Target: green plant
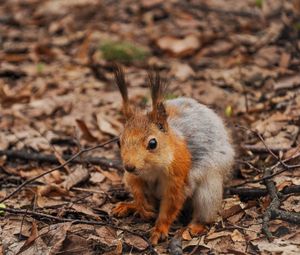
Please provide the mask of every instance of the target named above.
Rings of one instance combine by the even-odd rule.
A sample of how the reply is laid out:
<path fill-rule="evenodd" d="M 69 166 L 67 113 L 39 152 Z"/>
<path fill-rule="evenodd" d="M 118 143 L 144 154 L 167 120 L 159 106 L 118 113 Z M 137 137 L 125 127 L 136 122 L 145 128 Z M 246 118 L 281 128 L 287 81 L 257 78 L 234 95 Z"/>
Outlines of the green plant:
<path fill-rule="evenodd" d="M 255 0 L 255 4 L 258 8 L 262 8 L 263 2 L 263 0 Z"/>
<path fill-rule="evenodd" d="M 104 59 L 111 61 L 129 62 L 138 61 L 142 61 L 149 55 L 148 51 L 141 47 L 128 42 L 119 42 L 107 41 L 100 45 L 100 49 L 102 53 Z"/>

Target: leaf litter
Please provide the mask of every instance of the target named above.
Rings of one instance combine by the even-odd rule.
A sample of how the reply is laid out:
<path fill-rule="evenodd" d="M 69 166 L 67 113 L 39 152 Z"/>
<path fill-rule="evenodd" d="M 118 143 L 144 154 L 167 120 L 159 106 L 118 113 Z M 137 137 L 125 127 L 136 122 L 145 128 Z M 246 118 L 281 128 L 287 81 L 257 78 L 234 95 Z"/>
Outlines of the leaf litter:
<path fill-rule="evenodd" d="M 2 36 L 0 59 L 0 198 L 4 198 L 23 182 L 54 167 L 48 163 L 9 157 L 4 152 L 8 150 L 23 150 L 30 153 L 52 154 L 61 164 L 65 161 L 64 156 L 74 154 L 83 148 L 96 145 L 120 134 L 122 128 L 121 99 L 112 79 L 110 59 L 124 64 L 132 101 L 139 106 L 149 106 L 150 96 L 146 88 L 147 66 L 157 66 L 169 81 L 169 97 L 190 96 L 214 109 L 222 116 L 232 131 L 238 154 L 233 181 L 227 187 L 262 178 L 264 169 L 277 162 L 267 149 L 270 149 L 284 161 L 299 152 L 300 137 L 299 34 L 299 1 L 232 1 L 166 1 L 154 0 L 141 2 L 128 0 L 113 4 L 109 1 L 80 0 L 75 2 L 60 0 L 56 1 L 4 1 L 0 8 L 0 32 Z M 13 214 L 0 210 L 0 248 L 3 254 L 145 254 L 154 253 L 147 241 L 153 222 L 144 222 L 134 216 L 119 220 L 111 216 L 111 209 L 116 202 L 131 199 L 122 182 L 122 173 L 112 167 L 95 166 L 83 160 L 84 156 L 78 159 L 85 163 L 68 166 L 62 171 L 56 171 L 35 181 L 5 202 L 5 206 L 73 220 L 73 224 L 69 222 L 59 222 L 39 216 Z M 220 253 L 243 254 L 300 254 L 298 225 L 277 219 L 270 220 L 269 229 L 275 237 L 270 243 L 262 231 L 263 216 L 271 201 L 269 195 L 260 195 L 254 199 L 225 192 L 223 212 L 216 223 L 208 226 L 205 234 L 199 237 L 191 237 L 187 231 L 183 231 L 182 249 L 184 254 L 203 254 Z M 287 188 L 300 186 L 299 167 L 274 176 L 275 186 L 280 193 L 281 204 L 279 209 L 299 214 L 299 189 L 292 193 L 283 193 Z M 104 158 L 109 160 L 120 159 L 117 144 L 109 144 L 104 149 L 89 151 L 87 156 Z M 168 254 L 168 245 L 171 241 L 172 236 L 154 249 L 160 254 Z M 258 191 L 266 188 L 263 182 L 249 183 L 240 187 Z M 104 226 L 89 225 L 84 222 L 95 220 Z M 183 227 L 179 220 L 173 227 L 177 230 Z M 289 164 L 299 164 L 299 157 L 295 157 Z M 253 129 L 263 137 L 265 143 L 254 134 Z M 236 124 L 247 128 L 235 128 Z"/>

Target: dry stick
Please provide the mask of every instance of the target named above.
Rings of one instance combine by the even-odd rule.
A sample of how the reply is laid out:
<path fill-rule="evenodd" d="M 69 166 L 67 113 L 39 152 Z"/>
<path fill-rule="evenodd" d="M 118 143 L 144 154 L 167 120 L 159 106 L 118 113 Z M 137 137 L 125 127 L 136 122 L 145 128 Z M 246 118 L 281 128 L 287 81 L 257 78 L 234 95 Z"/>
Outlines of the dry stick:
<path fill-rule="evenodd" d="M 146 241 L 148 245 L 150 250 L 153 254 L 157 254 L 152 245 L 147 238 L 140 234 L 135 231 L 133 231 L 120 227 L 107 223 L 103 222 L 86 220 L 76 220 L 60 217 L 50 215 L 43 213 L 36 212 L 28 210 L 17 209 L 11 208 L 1 208 L 2 211 L 5 211 L 14 214 L 24 214 L 39 218 L 44 218 L 58 222 L 72 222 L 72 224 L 82 224 L 93 225 L 104 226 L 108 226 L 115 229 L 120 230 L 139 237 Z"/>
<path fill-rule="evenodd" d="M 82 154 L 89 151 L 104 147 L 104 146 L 113 142 L 115 142 L 120 138 L 113 138 L 99 145 L 81 150 L 75 154 L 70 158 L 62 164 L 43 173 L 37 176 L 27 180 L 20 185 L 11 193 L 1 200 L 0 199 L 0 203 L 2 203 L 13 196 L 15 194 L 20 191 L 23 187 L 30 183 L 31 183 L 40 178 L 50 173 L 60 169 L 64 167 L 66 165 L 71 162 L 76 158 Z"/>
<path fill-rule="evenodd" d="M 10 158 L 17 159 L 32 161 L 47 163 L 58 164 L 60 163 L 57 158 L 53 155 L 44 154 L 31 152 L 30 153 L 24 150 L 0 150 L 0 156 L 4 155 Z M 93 157 L 85 157 L 81 159 L 77 159 L 72 160 L 72 163 L 76 164 L 89 163 L 87 164 L 99 165 L 105 168 L 113 168 L 118 170 L 122 169 L 121 165 L 118 161 L 114 161 L 106 159 L 107 158 Z M 65 160 L 68 160 L 73 156 L 69 155 L 64 155 L 61 157 Z"/>
<path fill-rule="evenodd" d="M 288 170 L 297 169 L 295 168 L 300 168 L 300 164 L 296 164 L 298 165 L 287 165 L 287 168 L 284 168 L 274 173 L 255 180 L 248 180 L 236 185 L 231 186 L 230 188 L 236 188 L 244 185 L 250 183 L 256 183 L 264 181 L 280 174 Z M 269 168 L 273 169 L 272 170 L 279 166 L 280 164 L 280 162 L 277 162 L 276 164 Z M 286 162 L 292 159 L 294 159 L 294 156 L 293 158 L 289 158 L 285 160 L 282 161 L 285 162 Z M 300 156 L 300 153 L 299 155 L 296 156 Z"/>
<path fill-rule="evenodd" d="M 242 198 L 246 199 L 255 199 L 260 197 L 265 196 L 268 194 L 268 190 L 267 189 L 259 188 L 232 188 L 230 187 L 224 190 L 226 191 L 225 193 L 232 195 L 238 195 Z M 300 193 L 300 185 L 292 185 L 290 186 L 286 186 L 282 191 L 278 192 L 283 195 L 286 195 L 294 193 Z"/>
<path fill-rule="evenodd" d="M 270 242 L 273 238 L 273 236 L 268 227 L 268 224 L 269 222 L 272 218 L 272 210 L 277 209 L 280 205 L 280 201 L 277 192 L 274 182 L 270 179 L 266 179 L 265 182 L 269 195 L 272 200 L 269 206 L 265 212 L 263 216 L 263 220 L 262 229 Z M 270 174 L 272 173 L 271 169 L 266 169 L 265 172 L 264 176 L 272 175 Z"/>
<path fill-rule="evenodd" d="M 236 125 L 236 127 L 249 131 L 256 135 L 262 142 L 266 149 L 274 158 L 278 160 L 278 162 L 271 167 L 270 168 L 272 171 L 280 165 L 282 165 L 284 168 L 276 172 L 259 179 L 255 180 L 249 180 L 237 185 L 231 186 L 231 188 L 234 188 L 242 186 L 248 183 L 256 183 L 270 179 L 275 176 L 280 174 L 288 170 L 294 169 L 296 168 L 300 168 L 300 164 L 294 165 L 289 165 L 285 163 L 300 156 L 300 152 L 299 154 L 298 151 L 293 154 L 290 158 L 283 160 L 275 154 L 274 153 L 268 146 L 265 142 L 263 137 L 257 132 L 246 127 Z"/>

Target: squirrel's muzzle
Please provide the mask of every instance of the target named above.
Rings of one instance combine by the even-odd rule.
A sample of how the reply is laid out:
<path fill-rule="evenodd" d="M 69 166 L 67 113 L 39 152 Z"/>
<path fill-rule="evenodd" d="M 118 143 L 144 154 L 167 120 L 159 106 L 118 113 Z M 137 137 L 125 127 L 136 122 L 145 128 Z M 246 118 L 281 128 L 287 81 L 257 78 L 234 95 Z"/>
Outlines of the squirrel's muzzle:
<path fill-rule="evenodd" d="M 132 165 L 125 165 L 124 167 L 126 171 L 131 173 L 135 171 L 136 169 L 136 167 Z"/>

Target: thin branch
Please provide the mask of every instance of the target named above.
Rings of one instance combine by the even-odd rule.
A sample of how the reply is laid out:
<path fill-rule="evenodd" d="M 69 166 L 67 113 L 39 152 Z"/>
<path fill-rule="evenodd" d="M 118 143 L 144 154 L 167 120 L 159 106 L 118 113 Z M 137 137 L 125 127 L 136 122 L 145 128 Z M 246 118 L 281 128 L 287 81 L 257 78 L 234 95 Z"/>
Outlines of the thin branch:
<path fill-rule="evenodd" d="M 55 156 L 56 155 L 50 155 L 24 151 L 26 150 L 0 150 L 0 156 L 4 155 L 12 159 L 19 159 L 29 161 L 33 161 L 42 163 L 46 163 L 59 164 L 59 162 Z M 81 159 L 75 158 L 72 161 L 72 163 L 77 164 L 81 164 L 86 163 L 95 165 L 99 165 L 105 168 L 113 168 L 119 170 L 123 169 L 122 168 L 119 161 L 115 161 L 109 160 L 105 158 L 95 157 L 85 157 Z M 63 160 L 68 160 L 74 156 L 71 155 L 62 155 Z"/>
<path fill-rule="evenodd" d="M 239 195 L 241 199 L 248 199 L 246 200 L 254 199 L 268 195 L 268 191 L 267 189 L 259 188 L 237 188 L 227 187 L 229 188 L 225 189 L 225 194 L 234 195 Z M 294 193 L 300 193 L 300 185 L 292 185 L 286 187 L 278 193 L 285 195 L 291 194 Z"/>
<path fill-rule="evenodd" d="M 269 229 L 269 222 L 272 218 L 272 210 L 273 210 L 277 209 L 280 205 L 280 203 L 277 192 L 276 187 L 273 181 L 269 179 L 266 179 L 265 182 L 268 192 L 272 200 L 270 204 L 266 210 L 263 216 L 263 220 L 262 229 L 269 241 L 273 240 L 273 236 Z M 270 176 L 272 172 L 271 171 L 270 169 L 266 169 L 264 176 Z"/>
<path fill-rule="evenodd" d="M 62 168 L 66 165 L 73 161 L 74 159 L 78 157 L 82 154 L 96 149 L 104 147 L 104 146 L 113 142 L 115 142 L 120 138 L 113 138 L 99 145 L 98 145 L 81 150 L 75 154 L 62 164 L 47 171 L 37 176 L 27 180 L 20 185 L 11 193 L 1 200 L 0 199 L 0 203 L 2 203 L 13 196 L 15 194 L 20 191 L 23 187 L 29 184 L 46 175 Z"/>

